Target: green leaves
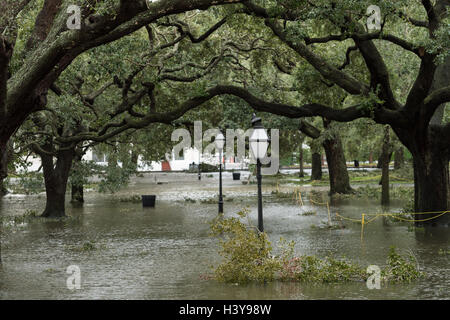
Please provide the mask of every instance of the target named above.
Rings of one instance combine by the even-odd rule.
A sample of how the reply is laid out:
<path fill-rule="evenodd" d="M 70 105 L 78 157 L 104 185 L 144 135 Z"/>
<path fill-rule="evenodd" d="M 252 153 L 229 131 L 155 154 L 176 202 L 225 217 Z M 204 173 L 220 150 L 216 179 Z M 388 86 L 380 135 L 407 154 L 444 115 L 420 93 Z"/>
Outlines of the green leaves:
<path fill-rule="evenodd" d="M 312 284 L 321 283 L 339 283 L 353 281 L 367 281 L 368 275 L 365 268 L 359 265 L 345 260 L 328 257 L 323 259 L 313 256 L 294 256 L 295 241 L 289 242 L 282 238 L 279 242 L 279 255 L 274 256 L 272 252 L 272 246 L 265 233 L 260 233 L 250 225 L 248 218 L 249 210 L 245 209 L 237 213 L 238 217 L 224 218 L 223 214 L 211 222 L 211 234 L 219 238 L 220 248 L 219 254 L 223 257 L 223 262 L 214 268 L 215 279 L 221 282 L 243 284 L 251 282 L 264 282 L 278 280 L 303 282 Z M 405 258 L 397 252 L 392 246 L 388 256 L 386 268 L 381 271 L 382 279 L 386 282 L 397 283 L 412 282 L 422 277 L 423 273 L 419 271 L 412 254 Z M 247 225 L 242 221 L 247 219 Z"/>
<path fill-rule="evenodd" d="M 388 281 L 394 283 L 410 283 L 424 276 L 424 273 L 419 271 L 417 267 L 417 262 L 414 256 L 411 254 L 406 257 L 401 256 L 395 249 L 395 247 L 391 247 L 389 253 L 387 261 L 388 265 L 386 269 L 382 271 L 382 275 L 385 281 Z"/>
<path fill-rule="evenodd" d="M 221 282 L 242 284 L 254 281 L 263 282 L 274 280 L 275 272 L 279 270 L 281 266 L 279 260 L 272 258 L 270 254 L 272 250 L 271 244 L 265 233 L 259 233 L 256 229 L 249 228 L 236 218 L 225 219 L 221 216 L 214 220 L 211 227 L 212 235 L 219 236 L 224 235 L 225 239 L 220 241 L 221 249 L 219 253 L 225 260 L 214 270 L 216 279 Z M 242 219 L 247 218 L 248 212 L 246 209 L 237 214 Z"/>

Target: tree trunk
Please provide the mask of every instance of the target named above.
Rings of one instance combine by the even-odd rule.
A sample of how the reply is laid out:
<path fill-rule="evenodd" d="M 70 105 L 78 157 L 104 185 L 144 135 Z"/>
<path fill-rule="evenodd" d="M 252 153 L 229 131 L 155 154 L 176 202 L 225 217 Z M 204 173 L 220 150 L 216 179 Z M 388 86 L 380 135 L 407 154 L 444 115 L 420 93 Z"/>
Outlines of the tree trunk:
<path fill-rule="evenodd" d="M 395 151 L 394 156 L 394 170 L 397 170 L 401 168 L 404 164 L 404 148 L 402 147 L 400 147 Z"/>
<path fill-rule="evenodd" d="M 340 193 L 345 194 L 351 193 L 353 191 L 350 185 L 348 173 L 344 154 L 341 142 L 339 138 L 336 138 L 331 140 L 326 140 L 323 144 L 325 149 L 328 166 L 329 175 L 330 183 L 330 194 Z"/>
<path fill-rule="evenodd" d="M 71 193 L 71 202 L 74 203 L 84 203 L 84 188 L 83 184 L 75 185 L 77 184 L 72 184 Z"/>
<path fill-rule="evenodd" d="M 434 212 L 445 211 L 449 209 L 450 190 L 449 171 L 450 150 L 449 141 L 449 135 L 445 131 L 443 124 L 443 120 L 445 104 L 443 104 L 437 108 L 429 123 L 417 121 L 415 126 L 409 131 L 401 132 L 399 137 L 413 155 L 415 188 L 415 212 Z M 450 58 L 448 55 L 443 63 L 438 66 L 434 75 L 431 91 L 450 85 L 450 73 L 448 72 L 450 65 Z M 442 214 L 437 213 L 431 214 L 415 215 L 415 219 L 420 220 L 434 218 L 427 221 L 421 221 L 415 223 L 418 225 L 430 226 L 445 225 L 450 226 L 450 213 Z"/>
<path fill-rule="evenodd" d="M 347 169 L 346 161 L 342 144 L 340 137 L 337 133 L 333 133 L 333 138 L 331 138 L 324 140 L 323 145 L 326 154 L 326 158 L 328 165 L 329 176 L 330 184 L 330 194 L 337 194 L 335 193 L 347 194 L 353 192 L 353 190 L 350 185 L 349 175 Z M 330 125 L 330 121 L 324 120 L 324 126 L 327 127 Z"/>
<path fill-rule="evenodd" d="M 426 214 L 415 214 L 415 220 L 429 219 L 426 221 L 416 221 L 417 225 L 431 226 L 446 225 L 450 225 L 450 213 L 441 215 L 441 212 L 448 210 L 450 197 L 449 196 L 449 151 L 448 140 L 443 131 L 442 126 L 428 126 L 424 129 L 425 126 L 419 126 L 406 130 L 396 129 L 397 135 L 403 143 L 407 146 L 413 157 L 414 179 L 415 194 L 414 199 L 416 213 L 428 213 Z"/>
<path fill-rule="evenodd" d="M 8 173 L 7 166 L 8 168 L 8 143 L 2 142 L 0 140 L 0 197 L 4 196 L 7 192 L 7 191 L 4 185 L 4 181 L 7 177 Z"/>
<path fill-rule="evenodd" d="M 322 157 L 320 153 L 316 153 L 314 151 L 312 154 L 312 167 L 311 180 L 321 180 L 322 178 L 322 160 L 321 162 Z"/>
<path fill-rule="evenodd" d="M 302 178 L 304 177 L 304 173 L 303 156 L 303 150 L 302 146 L 303 142 L 301 142 L 299 149 L 299 177 Z"/>
<path fill-rule="evenodd" d="M 414 167 L 415 197 L 415 212 L 438 212 L 448 210 L 449 190 L 449 173 L 448 158 L 442 156 L 439 150 L 428 150 L 423 154 L 413 154 Z M 422 222 L 416 222 L 417 226 L 423 224 L 432 226 L 450 224 L 450 213 L 437 218 Z M 416 215 L 416 220 L 421 220 L 427 218 L 431 218 L 440 214 L 438 213 L 434 214 Z"/>
<path fill-rule="evenodd" d="M 136 168 L 138 167 L 139 154 L 135 151 L 133 150 L 131 154 L 131 161 Z"/>
<path fill-rule="evenodd" d="M 379 158 L 378 156 L 377 164 L 377 168 L 379 169 L 382 169 L 383 157 L 383 155 L 381 151 Z"/>
<path fill-rule="evenodd" d="M 83 178 L 79 177 L 75 178 L 72 174 L 71 183 L 71 203 L 80 204 L 84 203 L 84 191 Z M 79 167 L 80 169 L 83 155 L 84 154 L 78 153 L 74 156 L 73 171 L 74 172 L 76 172 Z"/>
<path fill-rule="evenodd" d="M 382 206 L 389 206 L 390 202 L 389 187 L 389 166 L 391 153 L 390 148 L 390 128 L 386 125 L 385 131 L 381 157 L 382 173 L 381 183 L 382 187 L 382 195 L 381 202 Z"/>
<path fill-rule="evenodd" d="M 382 150 L 378 160 L 377 167 L 378 169 L 382 169 L 383 165 L 383 160 L 385 156 L 383 153 L 383 148 L 382 146 Z M 388 156 L 390 162 L 391 157 L 392 159 L 392 154 L 393 154 L 392 150 L 390 150 Z"/>
<path fill-rule="evenodd" d="M 65 151 L 59 151 L 57 155 L 57 160 L 55 166 L 53 162 L 53 156 L 45 154 L 40 154 L 44 171 L 44 177 L 47 197 L 46 200 L 46 207 L 41 216 L 44 217 L 65 217 L 65 197 L 69 175 L 74 155 L 74 150 L 67 150 Z"/>

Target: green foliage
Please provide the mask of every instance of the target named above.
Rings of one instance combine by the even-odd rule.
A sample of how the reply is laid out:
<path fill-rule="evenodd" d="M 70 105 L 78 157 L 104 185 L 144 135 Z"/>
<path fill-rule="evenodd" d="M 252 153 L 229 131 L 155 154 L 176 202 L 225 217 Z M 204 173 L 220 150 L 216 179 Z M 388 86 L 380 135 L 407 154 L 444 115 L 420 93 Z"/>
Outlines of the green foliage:
<path fill-rule="evenodd" d="M 73 161 L 72 169 L 70 173 L 69 180 L 70 185 L 75 186 L 82 186 L 88 184 L 88 178 L 97 173 L 101 173 L 102 167 L 97 164 L 93 161 L 88 161 L 82 160 L 80 161 Z"/>
<path fill-rule="evenodd" d="M 401 213 L 410 213 L 415 212 L 414 198 L 410 199 L 403 207 L 401 211 Z"/>
<path fill-rule="evenodd" d="M 339 109 L 357 103 L 372 116 L 375 107 L 381 103 L 379 87 L 367 96 L 352 96 L 328 80 L 290 48 L 278 40 L 262 19 L 242 14 L 233 14 L 239 6 L 230 5 L 167 17 L 149 25 L 152 36 L 143 28 L 108 44 L 93 48 L 77 57 L 58 79 L 56 84 L 64 91 L 60 97 L 49 91 L 45 115 L 46 122 L 61 125 L 66 133 L 77 131 L 77 126 L 91 130 L 103 127 L 112 120 L 119 123 L 131 115 L 124 113 L 110 118 L 119 107 L 123 92 L 113 84 L 97 99 L 91 109 L 79 100 L 79 94 L 74 91 L 74 83 L 84 80 L 80 92 L 86 95 L 94 93 L 116 76 L 122 82 L 142 65 L 147 66 L 144 72 L 137 75 L 129 92 L 138 93 L 145 81 L 155 84 L 156 111 L 171 111 L 189 98 L 204 96 L 207 89 L 217 84 L 232 84 L 242 86 L 264 100 L 295 105 L 316 102 Z M 278 19 L 287 13 L 295 19 L 287 19 L 285 25 L 280 25 L 292 42 L 303 45 L 305 38 L 320 37 L 354 31 L 357 23 L 365 24 L 367 6 L 379 5 L 386 21 L 384 31 L 411 43 L 416 47 L 423 46 L 430 53 L 436 53 L 441 60 L 449 53 L 449 17 L 444 17 L 438 30 L 430 37 L 425 28 L 415 28 L 405 18 L 398 15 L 400 11 L 419 20 L 426 20 L 426 13 L 421 3 L 402 0 L 395 1 L 379 0 L 346 0 L 334 2 L 319 0 L 313 2 L 293 0 L 255 0 L 257 4 L 266 8 L 271 16 Z M 230 95 L 220 96 L 181 117 L 181 122 L 202 119 L 207 127 L 218 126 L 225 128 L 249 128 L 252 108 L 243 100 Z M 405 102 L 420 65 L 420 58 L 402 48 L 386 41 L 374 40 L 374 44 L 384 58 L 395 98 L 401 103 Z M 379 127 L 365 118 L 344 126 L 335 123 L 315 142 L 308 141 L 314 149 L 321 149 L 320 142 L 338 132 L 342 132 L 347 154 L 354 159 L 366 159 L 371 155 L 377 157 L 380 139 Z M 174 127 L 160 124 L 153 124 L 125 138 L 123 144 L 133 144 L 132 148 L 144 161 L 161 160 L 172 145 L 169 133 Z M 13 79 L 18 70 L 29 67 L 24 61 L 27 54 L 25 46 L 44 1 L 34 0 L 18 16 L 18 35 L 10 68 Z M 280 152 L 282 163 L 290 162 L 293 149 L 297 150 L 303 140 L 297 132 L 297 120 L 287 119 L 272 115 L 263 114 L 266 128 L 280 128 Z M 342 66 L 347 48 L 354 43 L 352 39 L 307 45 L 310 51 L 334 67 Z M 194 45 L 186 37 L 174 47 L 170 46 L 162 50 L 155 50 L 159 46 L 171 42 L 179 36 L 175 28 L 163 26 L 159 22 L 172 23 L 179 20 L 197 37 L 225 16 L 228 21 L 205 40 Z M 121 169 L 114 163 L 105 169 L 100 190 L 114 192 L 127 183 L 132 170 L 127 164 Z M 350 63 L 344 70 L 348 75 L 366 84 L 372 82 L 364 60 L 357 50 L 350 54 Z M 88 4 L 90 13 L 109 18 L 117 12 L 120 0 L 100 1 L 74 0 L 73 4 Z M 91 170 L 75 166 L 71 178 L 71 184 L 85 184 Z M 166 72 L 174 76 L 191 77 L 203 72 L 209 70 L 196 81 L 159 81 Z M 148 112 L 150 98 L 146 95 L 132 110 L 144 114 Z M 290 74 L 279 72 L 273 63 L 273 59 L 290 68 Z M 40 191 L 37 181 L 31 181 L 23 187 Z M 221 60 L 212 70 L 206 69 L 217 59 Z M 307 119 L 320 126 L 321 119 Z M 344 18 L 349 15 L 354 20 L 351 24 Z M 52 133 L 56 130 L 47 126 L 46 131 Z M 247 49 L 250 43 L 254 43 L 254 49 Z M 449 119 L 448 107 L 444 118 Z M 35 129 L 33 124 L 29 124 L 30 130 Z"/>
<path fill-rule="evenodd" d="M 251 226 L 248 220 L 248 210 L 244 209 L 238 213 L 238 218 L 234 217 L 225 219 L 223 214 L 211 222 L 211 235 L 219 237 L 220 249 L 219 253 L 223 258 L 221 263 L 214 268 L 214 278 L 220 282 L 244 284 L 251 282 L 265 282 L 277 280 L 286 281 L 295 281 L 309 283 L 337 283 L 353 281 L 365 281 L 368 276 L 366 269 L 357 264 L 345 260 L 328 257 L 323 259 L 313 256 L 294 256 L 295 241 L 288 242 L 282 237 L 279 242 L 279 254 L 274 257 L 271 243 L 268 238 L 266 233 L 261 233 Z M 387 265 L 381 272 L 382 279 L 387 282 L 394 283 L 412 282 L 420 278 L 424 275 L 419 269 L 412 255 L 403 258 L 392 246 L 387 257 Z M 247 219 L 247 223 L 243 223 L 242 219 Z"/>
<path fill-rule="evenodd" d="M 136 164 L 131 161 L 130 155 L 128 152 L 124 152 L 120 153 L 115 150 L 109 154 L 108 163 L 107 167 L 103 167 L 103 171 L 101 174 L 101 180 L 99 184 L 99 192 L 107 192 L 114 193 L 118 191 L 122 188 L 128 185 L 129 182 L 132 175 L 135 174 L 137 169 Z M 119 165 L 119 160 L 121 160 L 121 165 Z"/>
<path fill-rule="evenodd" d="M 450 255 L 450 249 L 440 248 L 438 251 L 438 255 Z"/>
<path fill-rule="evenodd" d="M 214 220 L 211 228 L 213 236 L 224 236 L 220 241 L 221 246 L 220 255 L 225 259 L 214 271 L 216 279 L 221 282 L 232 283 L 246 283 L 254 281 L 259 282 L 274 281 L 275 273 L 281 269 L 280 260 L 271 257 L 272 246 L 265 233 L 260 233 L 253 229 L 249 228 L 245 225 L 237 218 L 225 219 L 221 216 Z M 242 218 L 246 218 L 248 214 L 248 210 L 243 210 L 237 214 Z"/>
<path fill-rule="evenodd" d="M 342 260 L 331 258 L 320 259 L 314 256 L 302 256 L 292 258 L 283 267 L 281 275 L 281 279 L 285 281 L 295 281 L 313 283 L 335 283 L 366 280 L 367 276 L 365 269 L 355 264 Z"/>
<path fill-rule="evenodd" d="M 8 187 L 15 193 L 24 193 L 28 195 L 33 194 L 37 194 L 42 192 L 45 190 L 44 183 L 43 174 L 36 172 L 30 172 L 30 173 L 23 175 L 22 174 L 16 184 L 8 182 Z"/>
<path fill-rule="evenodd" d="M 419 271 L 417 266 L 417 262 L 414 256 L 410 254 L 406 257 L 401 256 L 395 249 L 394 247 L 391 247 L 388 256 L 386 269 L 381 271 L 384 278 L 384 280 L 393 283 L 410 283 L 424 276 L 424 273 Z"/>
<path fill-rule="evenodd" d="M 332 196 L 346 199 L 358 198 L 377 199 L 381 199 L 381 187 L 377 185 L 376 186 L 367 184 L 367 185 L 356 188 L 354 193 L 350 194 L 338 194 Z M 396 188 L 391 188 L 390 193 L 391 198 L 396 199 L 405 199 L 407 200 L 414 199 L 414 187 L 394 187 Z M 376 183 L 378 184 L 379 179 Z M 411 210 L 407 212 L 412 212 Z"/>
<path fill-rule="evenodd" d="M 105 168 L 105 172 L 99 184 L 99 192 L 103 192 L 103 193 L 107 192 L 114 193 L 118 191 L 122 188 L 128 185 L 131 175 L 135 173 L 135 167 L 125 163 L 123 168 L 116 163 L 115 164 L 109 163 Z"/>
<path fill-rule="evenodd" d="M 205 163 L 201 163 L 200 166 L 200 170 L 202 173 L 209 172 L 218 172 L 219 170 L 218 166 L 216 165 L 212 165 Z M 198 172 L 198 169 L 193 169 L 189 172 Z"/>

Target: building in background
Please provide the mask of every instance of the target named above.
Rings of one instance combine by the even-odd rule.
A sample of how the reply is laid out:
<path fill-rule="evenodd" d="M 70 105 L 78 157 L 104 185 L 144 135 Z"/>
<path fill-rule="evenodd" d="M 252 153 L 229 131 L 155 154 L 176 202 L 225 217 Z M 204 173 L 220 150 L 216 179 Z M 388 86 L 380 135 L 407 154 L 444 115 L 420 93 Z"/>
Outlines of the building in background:
<path fill-rule="evenodd" d="M 182 171 L 189 170 L 192 164 L 198 165 L 199 162 L 214 165 L 219 165 L 219 155 L 218 153 L 214 155 L 206 154 L 200 155 L 198 150 L 194 148 L 184 149 L 178 156 L 172 149 L 172 153 L 168 161 L 153 161 L 150 163 L 143 161 L 141 155 L 138 160 L 138 171 L 141 172 L 176 171 Z M 249 159 L 238 159 L 238 157 L 229 157 L 224 160 L 225 169 L 229 170 L 236 169 L 248 169 Z M 95 150 L 89 149 L 84 156 L 82 160 L 89 161 L 93 161 L 97 164 L 107 166 L 108 164 L 108 158 L 105 154 L 96 152 Z M 37 171 L 42 171 L 41 162 L 40 157 L 30 156 L 27 160 L 30 164 L 27 170 L 28 172 Z M 25 172 L 22 168 L 19 172 Z M 121 166 L 120 161 L 119 164 Z"/>

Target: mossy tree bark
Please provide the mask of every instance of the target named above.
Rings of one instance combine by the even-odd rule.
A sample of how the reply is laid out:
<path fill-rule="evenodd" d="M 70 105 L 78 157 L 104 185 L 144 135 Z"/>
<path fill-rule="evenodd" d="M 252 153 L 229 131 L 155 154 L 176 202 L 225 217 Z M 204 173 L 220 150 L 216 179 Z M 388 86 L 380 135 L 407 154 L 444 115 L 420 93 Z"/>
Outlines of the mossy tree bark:
<path fill-rule="evenodd" d="M 71 178 L 71 203 L 80 204 L 84 203 L 84 190 L 83 177 L 82 177 L 75 179 Z M 82 161 L 83 153 L 79 150 L 75 150 L 75 155 L 73 161 L 73 169 L 72 167 L 73 172 L 80 174 L 80 173 L 75 171 L 79 171 L 82 166 Z"/>
<path fill-rule="evenodd" d="M 392 149 L 390 139 L 390 129 L 387 125 L 385 128 L 384 137 L 383 141 L 382 154 L 380 158 L 382 169 L 382 179 L 381 177 L 382 193 L 381 202 L 382 206 L 389 206 L 390 202 L 389 178 L 389 166 L 392 153 L 391 151 Z"/>
<path fill-rule="evenodd" d="M 48 142 L 40 147 L 34 146 L 34 151 L 40 156 L 42 163 L 46 193 L 46 206 L 44 211 L 41 216 L 44 217 L 54 218 L 65 217 L 65 198 L 69 176 L 75 154 L 74 148 L 61 149 L 53 154 L 53 146 L 51 142 Z"/>
<path fill-rule="evenodd" d="M 345 194 L 353 192 L 353 190 L 350 185 L 350 181 L 347 169 L 345 157 L 341 139 L 337 132 L 334 132 L 323 139 L 322 145 L 325 150 L 326 158 L 328 165 L 330 188 L 330 194 L 340 193 Z M 304 121 L 301 121 L 299 129 L 305 134 L 314 139 L 317 139 L 321 136 L 322 132 L 312 125 Z M 319 163 L 321 169 L 321 156 L 314 160 L 314 157 L 318 156 L 313 154 L 313 168 L 319 166 Z M 331 121 L 324 119 L 323 121 L 325 129 L 331 129 L 330 126 L 332 125 Z M 313 172 L 311 180 L 320 180 L 318 179 L 313 179 L 316 177 Z M 320 173 L 320 179 L 321 177 L 321 171 Z"/>
<path fill-rule="evenodd" d="M 394 170 L 397 170 L 402 168 L 404 164 L 405 160 L 404 155 L 404 149 L 401 145 L 394 153 Z"/>
<path fill-rule="evenodd" d="M 302 178 L 305 176 L 304 171 L 304 154 L 303 147 L 304 137 L 302 137 L 302 138 L 299 145 L 299 177 Z"/>
<path fill-rule="evenodd" d="M 311 180 L 321 180 L 322 178 L 322 162 L 321 160 L 322 156 L 320 153 L 314 152 L 312 154 L 312 167 Z"/>
<path fill-rule="evenodd" d="M 323 142 L 323 146 L 325 150 L 328 167 L 330 183 L 330 194 L 334 194 L 338 193 L 345 194 L 354 192 L 350 185 L 350 181 L 348 173 L 344 151 L 341 139 L 337 132 L 333 132 L 332 136 L 330 138 L 326 138 Z M 331 125 L 331 120 L 323 119 L 324 127 L 328 129 Z"/>

